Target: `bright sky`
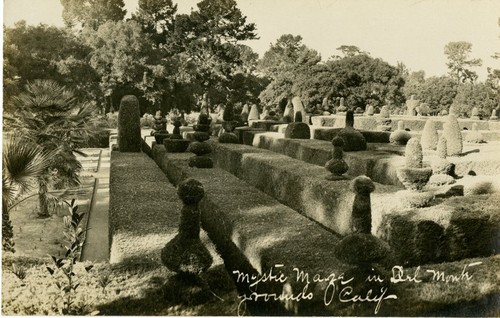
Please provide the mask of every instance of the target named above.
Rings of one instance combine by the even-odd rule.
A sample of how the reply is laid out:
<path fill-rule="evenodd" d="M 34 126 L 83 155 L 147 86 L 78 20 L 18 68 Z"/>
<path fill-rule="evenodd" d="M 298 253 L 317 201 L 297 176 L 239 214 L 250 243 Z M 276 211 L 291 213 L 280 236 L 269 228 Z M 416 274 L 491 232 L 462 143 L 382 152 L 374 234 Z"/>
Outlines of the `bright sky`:
<path fill-rule="evenodd" d="M 444 46 L 451 41 L 467 41 L 473 44 L 471 57 L 483 59 L 483 66 L 475 69 L 481 81 L 486 78 L 486 67 L 490 67 L 500 69 L 500 61 L 490 58 L 496 52 L 500 52 L 500 28 L 498 21 L 500 14 L 500 0 L 237 0 L 238 6 L 247 17 L 247 21 L 256 23 L 260 39 L 246 43 L 254 49 L 260 56 L 283 34 L 302 35 L 304 44 L 318 51 L 325 61 L 331 55 L 340 53 L 335 49 L 341 45 L 355 45 L 365 51 L 394 65 L 401 60 L 411 71 L 424 70 L 427 76 L 442 75 L 447 72 Z M 44 23 L 62 26 L 62 6 L 59 0 L 4 0 L 4 24 L 11 26 L 18 20 L 24 19 L 30 24 Z M 179 12 L 188 13 L 200 0 L 178 0 Z M 139 0 L 124 0 L 128 14 L 135 11 Z"/>

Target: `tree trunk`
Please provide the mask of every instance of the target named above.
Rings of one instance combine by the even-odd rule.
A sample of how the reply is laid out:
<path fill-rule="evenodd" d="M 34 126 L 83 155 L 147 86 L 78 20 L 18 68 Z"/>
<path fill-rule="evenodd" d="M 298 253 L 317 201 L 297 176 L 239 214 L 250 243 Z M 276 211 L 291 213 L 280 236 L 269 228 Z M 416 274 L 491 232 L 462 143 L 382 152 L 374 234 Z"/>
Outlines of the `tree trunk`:
<path fill-rule="evenodd" d="M 47 197 L 48 189 L 47 184 L 43 182 L 39 182 L 39 189 L 38 193 L 39 199 L 39 205 L 40 211 L 38 212 L 38 216 L 41 217 L 48 217 L 50 216 L 48 202 Z"/>
<path fill-rule="evenodd" d="M 13 238 L 13 228 L 11 223 L 8 209 L 5 203 L 3 201 L 2 204 L 2 245 L 3 251 L 8 252 L 15 252 Z"/>

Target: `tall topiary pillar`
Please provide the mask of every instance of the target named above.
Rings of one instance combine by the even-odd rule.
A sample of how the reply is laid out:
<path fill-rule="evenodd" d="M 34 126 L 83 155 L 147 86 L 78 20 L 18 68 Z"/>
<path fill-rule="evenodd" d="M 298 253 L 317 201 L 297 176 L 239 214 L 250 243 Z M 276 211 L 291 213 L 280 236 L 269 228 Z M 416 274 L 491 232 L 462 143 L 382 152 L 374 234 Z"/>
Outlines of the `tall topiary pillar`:
<path fill-rule="evenodd" d="M 462 136 L 458 121 L 456 117 L 451 113 L 447 118 L 447 119 L 443 126 L 443 136 L 445 137 L 447 144 L 447 156 L 457 156 L 462 153 L 463 145 Z"/>
<path fill-rule="evenodd" d="M 141 152 L 141 139 L 140 116 L 139 103 L 137 98 L 133 95 L 126 95 L 121 99 L 118 117 L 118 144 L 120 152 Z"/>
<path fill-rule="evenodd" d="M 428 119 L 430 120 L 427 120 L 423 129 L 421 139 L 421 145 L 423 149 L 428 150 L 436 150 L 437 145 L 438 141 L 438 135 L 434 120 Z"/>
<path fill-rule="evenodd" d="M 371 207 L 370 194 L 375 190 L 375 186 L 372 180 L 365 176 L 359 176 L 353 180 L 352 184 L 352 188 L 355 193 L 352 212 L 352 228 L 354 233 L 360 233 L 371 234 L 371 226 L 372 221 L 371 214 Z"/>
<path fill-rule="evenodd" d="M 238 121 L 234 121 L 234 117 L 233 108 L 232 104 L 230 104 L 225 107 L 223 114 L 223 120 L 222 125 L 224 132 L 219 136 L 218 141 L 221 143 L 239 143 L 239 139 L 237 135 L 233 132 L 236 127 Z"/>

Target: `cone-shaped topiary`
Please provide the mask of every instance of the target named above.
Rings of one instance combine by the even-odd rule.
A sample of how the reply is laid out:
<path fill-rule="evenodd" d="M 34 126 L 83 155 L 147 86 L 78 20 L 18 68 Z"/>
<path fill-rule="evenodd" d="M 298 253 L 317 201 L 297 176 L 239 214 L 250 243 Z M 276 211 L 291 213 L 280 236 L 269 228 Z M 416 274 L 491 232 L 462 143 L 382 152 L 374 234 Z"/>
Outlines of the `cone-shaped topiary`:
<path fill-rule="evenodd" d="M 343 113 L 347 111 L 347 108 L 344 103 L 345 103 L 345 101 L 344 97 L 341 97 L 340 100 L 340 104 L 337 108 L 337 113 Z"/>
<path fill-rule="evenodd" d="M 401 145 L 406 145 L 408 141 L 411 137 L 410 133 L 405 130 L 404 129 L 404 122 L 399 120 L 398 125 L 398 129 L 391 133 L 389 137 L 390 142 L 394 144 Z"/>
<path fill-rule="evenodd" d="M 456 156 L 462 153 L 463 144 L 461 131 L 457 119 L 453 114 L 449 114 L 446 121 L 444 124 L 443 129 L 443 134 L 446 139 L 447 147 L 447 156 Z"/>
<path fill-rule="evenodd" d="M 495 108 L 494 110 L 493 108 L 492 113 L 490 117 L 490 120 L 497 120 L 498 118 L 497 114 L 497 110 Z"/>
<path fill-rule="evenodd" d="M 423 149 L 428 150 L 436 150 L 437 145 L 438 141 L 438 135 L 435 123 L 434 121 L 429 119 L 430 120 L 427 120 L 423 129 L 421 139 L 421 145 Z"/>
<path fill-rule="evenodd" d="M 390 117 L 390 113 L 387 105 L 384 105 L 381 110 L 380 113 L 380 117 L 383 118 L 388 118 Z"/>
<path fill-rule="evenodd" d="M 141 152 L 141 139 L 140 116 L 139 103 L 137 98 L 133 95 L 126 95 L 121 99 L 119 112 L 118 115 L 118 144 L 120 152 Z"/>
<path fill-rule="evenodd" d="M 352 231 L 355 233 L 363 233 L 370 234 L 372 224 L 371 210 L 370 193 L 375 190 L 375 186 L 372 180 L 365 176 L 358 176 L 353 180 L 352 184 L 352 188 L 355 193 L 352 212 Z"/>
<path fill-rule="evenodd" d="M 200 211 L 198 205 L 204 195 L 204 190 L 203 186 L 199 181 L 192 179 L 188 179 L 179 184 L 178 189 L 178 196 L 183 201 L 184 205 L 181 212 L 181 217 L 178 234 L 170 241 L 165 246 L 161 252 L 161 259 L 163 264 L 169 269 L 178 273 L 197 275 L 207 270 L 211 265 L 213 261 L 209 252 L 200 239 Z"/>
<path fill-rule="evenodd" d="M 368 116 L 373 116 L 374 114 L 374 109 L 372 105 L 368 105 L 367 107 L 366 114 Z"/>
<path fill-rule="evenodd" d="M 241 118 L 243 123 L 247 123 L 248 122 L 249 112 L 249 108 L 247 104 L 244 104 L 243 109 L 242 107 Z"/>
<path fill-rule="evenodd" d="M 344 151 L 362 151 L 367 149 L 367 145 L 366 141 L 364 137 L 360 132 L 353 128 L 354 124 L 354 114 L 350 109 L 346 114 L 346 126 L 338 132 L 337 136 L 344 140 Z"/>
<path fill-rule="evenodd" d="M 297 112 L 300 112 L 301 114 L 301 122 L 305 122 L 306 124 L 306 112 L 304 108 L 303 104 L 300 97 L 299 96 L 295 96 L 292 100 L 293 108 L 293 114 L 295 114 L 296 116 Z M 297 122 L 296 119 L 295 122 Z"/>
<path fill-rule="evenodd" d="M 421 168 L 422 166 L 423 155 L 422 152 L 422 148 L 418 139 L 417 138 L 413 138 L 408 141 L 405 151 L 406 167 L 409 168 Z"/>
<path fill-rule="evenodd" d="M 439 158 L 446 159 L 447 155 L 447 141 L 445 136 L 444 135 L 440 137 L 439 138 L 437 145 L 437 155 Z"/>
<path fill-rule="evenodd" d="M 420 144 L 420 140 L 416 138 L 411 138 L 407 143 L 405 152 L 406 166 L 405 168 L 401 168 L 397 170 L 397 175 L 398 179 L 402 182 L 405 187 L 410 190 L 421 190 L 428 181 L 432 173 L 432 168 L 422 168 L 422 158 L 423 160 L 422 148 Z"/>
<path fill-rule="evenodd" d="M 344 140 L 337 136 L 332 139 L 333 149 L 332 155 L 332 159 L 325 164 L 325 168 L 333 174 L 326 177 L 327 180 L 341 180 L 346 178 L 341 175 L 347 172 L 349 167 L 343 158 L 343 152 Z"/>
<path fill-rule="evenodd" d="M 286 127 L 285 132 L 285 138 L 304 139 L 310 139 L 311 135 L 310 132 L 310 128 L 307 124 L 302 122 L 302 114 L 299 110 L 295 115 L 295 118 L 296 122 L 291 123 Z"/>
<path fill-rule="evenodd" d="M 248 120 L 250 124 L 250 121 L 254 121 L 259 120 L 259 112 L 258 108 L 256 104 L 252 104 L 249 115 L 248 116 Z"/>

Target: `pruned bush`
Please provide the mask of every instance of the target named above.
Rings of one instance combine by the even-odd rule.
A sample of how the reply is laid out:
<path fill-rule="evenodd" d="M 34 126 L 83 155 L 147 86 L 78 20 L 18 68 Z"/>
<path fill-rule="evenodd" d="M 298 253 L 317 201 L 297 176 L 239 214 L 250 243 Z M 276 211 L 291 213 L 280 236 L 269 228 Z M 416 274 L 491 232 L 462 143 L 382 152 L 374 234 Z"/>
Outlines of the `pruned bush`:
<path fill-rule="evenodd" d="M 428 184 L 436 186 L 446 185 L 453 184 L 455 183 L 455 179 L 451 176 L 447 174 L 433 174 L 430 178 Z"/>
<path fill-rule="evenodd" d="M 402 168 L 397 170 L 397 177 L 403 184 L 407 189 L 414 190 L 421 190 L 427 183 L 429 179 L 432 174 L 432 168 Z"/>
<path fill-rule="evenodd" d="M 417 138 L 413 138 L 408 141 L 405 151 L 406 167 L 409 168 L 422 168 L 422 162 L 423 158 L 422 149 L 420 142 Z"/>
<path fill-rule="evenodd" d="M 399 120 L 398 124 L 398 128 L 396 131 L 392 132 L 389 138 L 391 143 L 398 145 L 406 145 L 407 143 L 411 138 L 411 137 L 410 133 L 404 130 L 404 122 Z"/>
<path fill-rule="evenodd" d="M 438 142 L 438 135 L 435 123 L 433 120 L 429 119 L 430 120 L 427 120 L 423 129 L 421 137 L 421 145 L 424 150 L 436 150 Z"/>
<path fill-rule="evenodd" d="M 141 152 L 141 139 L 140 116 L 139 103 L 137 97 L 130 95 L 125 95 L 120 102 L 120 108 L 118 118 L 118 144 L 120 152 Z"/>
<path fill-rule="evenodd" d="M 434 198 L 434 194 L 429 192 L 419 192 L 404 190 L 396 192 L 396 195 L 398 203 L 398 207 L 402 209 L 417 208 L 421 208 L 429 206 Z"/>
<path fill-rule="evenodd" d="M 462 154 L 463 144 L 461 132 L 457 118 L 453 114 L 449 114 L 447 119 L 443 126 L 443 135 L 446 139 L 447 147 L 447 156 L 456 156 Z"/>

